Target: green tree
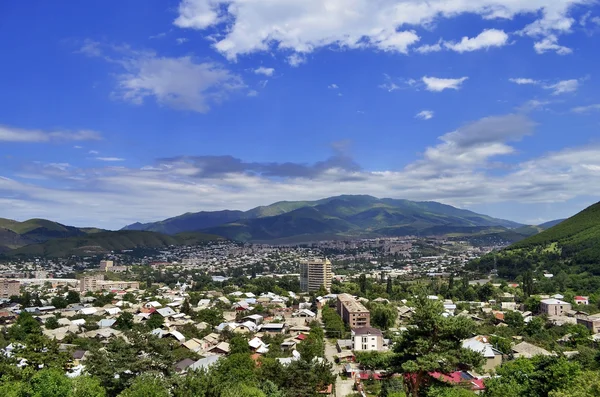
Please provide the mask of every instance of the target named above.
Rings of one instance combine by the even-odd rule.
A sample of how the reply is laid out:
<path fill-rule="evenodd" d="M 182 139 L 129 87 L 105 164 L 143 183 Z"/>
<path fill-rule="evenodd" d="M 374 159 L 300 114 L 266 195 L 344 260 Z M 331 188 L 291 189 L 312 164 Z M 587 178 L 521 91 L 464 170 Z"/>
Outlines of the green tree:
<path fill-rule="evenodd" d="M 600 397 L 600 374 L 596 371 L 586 371 L 578 376 L 571 384 L 549 393 L 549 397 Z"/>
<path fill-rule="evenodd" d="M 181 307 L 180 312 L 184 313 L 188 315 L 192 315 L 193 312 L 192 311 L 189 300 L 187 299 L 185 299 Z"/>
<path fill-rule="evenodd" d="M 169 391 L 162 380 L 153 375 L 142 375 L 137 377 L 129 387 L 119 394 L 119 397 L 169 397 Z"/>
<path fill-rule="evenodd" d="M 367 279 L 365 274 L 360 274 L 358 282 L 359 282 L 359 288 L 361 293 L 365 294 L 367 290 Z"/>
<path fill-rule="evenodd" d="M 524 320 L 522 314 L 518 312 L 514 311 L 507 311 L 504 315 L 504 322 L 511 327 L 517 329 L 521 328 L 524 324 Z"/>
<path fill-rule="evenodd" d="M 523 292 L 526 298 L 530 297 L 534 292 L 534 290 L 533 273 L 529 270 L 523 274 L 523 279 L 522 286 Z"/>
<path fill-rule="evenodd" d="M 99 380 L 95 378 L 87 376 L 80 376 L 72 379 L 72 393 L 70 397 L 105 397 L 106 393 L 105 389 L 101 385 Z"/>
<path fill-rule="evenodd" d="M 529 296 L 524 302 L 524 306 L 526 311 L 530 311 L 533 313 L 537 313 L 539 312 L 540 304 L 540 298 L 532 296 Z"/>
<path fill-rule="evenodd" d="M 388 277 L 387 279 L 386 288 L 386 292 L 390 297 L 393 293 L 393 282 L 391 278 L 392 277 Z"/>
<path fill-rule="evenodd" d="M 45 369 L 38 372 L 30 379 L 27 395 L 33 397 L 71 397 L 71 381 L 63 372 L 57 369 Z"/>
<path fill-rule="evenodd" d="M 115 327 L 116 329 L 123 330 L 129 330 L 133 328 L 134 324 L 134 317 L 132 313 L 128 312 L 122 312 L 116 320 Z"/>
<path fill-rule="evenodd" d="M 427 392 L 427 397 L 477 397 L 477 394 L 472 391 L 459 386 L 455 387 L 436 386 L 438 387 L 433 387 Z"/>
<path fill-rule="evenodd" d="M 161 328 L 164 323 L 164 319 L 161 315 L 157 313 L 153 313 L 146 321 L 146 326 L 151 329 L 153 330 L 159 328 Z"/>
<path fill-rule="evenodd" d="M 53 297 L 50 304 L 58 309 L 62 309 L 67 307 L 68 303 L 66 299 L 62 297 L 59 296 Z"/>
<path fill-rule="evenodd" d="M 45 321 L 44 326 L 48 329 L 52 330 L 60 327 L 60 325 L 58 322 L 58 318 L 55 316 L 51 316 L 53 317 L 50 317 Z"/>
<path fill-rule="evenodd" d="M 478 353 L 462 347 L 461 340 L 471 336 L 475 325 L 472 320 L 462 316 L 450 317 L 442 316 L 444 309 L 442 304 L 438 301 L 427 299 L 425 291 L 421 291 L 415 302 L 415 311 L 411 319 L 412 327 L 403 333 L 394 348 L 393 368 L 396 372 L 405 373 L 405 387 L 407 394 L 416 397 L 420 395 L 431 379 L 429 372 L 451 373 L 460 366 L 480 367 L 483 357 Z"/>
<path fill-rule="evenodd" d="M 319 357 L 323 357 L 324 353 L 324 344 L 323 333 L 320 327 L 319 329 L 315 329 L 310 332 L 307 338 L 298 345 L 297 349 L 300 354 L 302 359 L 311 362 L 314 358 Z"/>
<path fill-rule="evenodd" d="M 9 338 L 13 340 L 24 341 L 28 335 L 36 334 L 40 336 L 42 332 L 40 324 L 31 314 L 23 310 L 19 315 L 16 322 L 13 326 L 9 328 L 8 333 Z"/>
<path fill-rule="evenodd" d="M 70 304 L 80 303 L 80 295 L 77 291 L 73 290 L 69 290 L 66 297 L 66 301 Z"/>
<path fill-rule="evenodd" d="M 370 303 L 371 323 L 372 325 L 383 330 L 386 330 L 394 326 L 398 315 L 397 309 L 390 305 L 375 303 Z"/>

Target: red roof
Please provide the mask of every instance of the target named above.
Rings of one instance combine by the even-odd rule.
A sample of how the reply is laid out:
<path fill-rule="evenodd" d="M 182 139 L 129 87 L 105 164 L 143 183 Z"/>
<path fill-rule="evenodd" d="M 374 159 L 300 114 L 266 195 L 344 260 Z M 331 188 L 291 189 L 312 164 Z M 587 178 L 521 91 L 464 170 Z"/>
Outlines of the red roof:
<path fill-rule="evenodd" d="M 431 376 L 441 381 L 454 384 L 466 383 L 471 384 L 471 390 L 484 390 L 485 386 L 483 380 L 475 378 L 465 372 L 460 371 L 456 371 L 449 374 L 444 374 L 437 372 L 430 373 Z"/>
<path fill-rule="evenodd" d="M 588 298 L 583 296 L 577 296 L 573 299 L 576 300 L 588 300 Z"/>
<path fill-rule="evenodd" d="M 326 388 L 320 391 L 319 390 L 319 394 L 331 394 L 333 390 L 333 384 L 329 384 Z"/>
<path fill-rule="evenodd" d="M 296 336 L 296 339 L 302 340 L 301 341 L 306 339 L 308 337 L 304 334 L 298 334 L 300 335 Z"/>
<path fill-rule="evenodd" d="M 380 374 L 372 372 L 372 373 L 364 371 L 360 371 L 362 372 L 357 373 L 358 377 L 362 380 L 367 380 L 371 378 L 371 377 L 376 380 L 381 380 L 382 378 Z"/>

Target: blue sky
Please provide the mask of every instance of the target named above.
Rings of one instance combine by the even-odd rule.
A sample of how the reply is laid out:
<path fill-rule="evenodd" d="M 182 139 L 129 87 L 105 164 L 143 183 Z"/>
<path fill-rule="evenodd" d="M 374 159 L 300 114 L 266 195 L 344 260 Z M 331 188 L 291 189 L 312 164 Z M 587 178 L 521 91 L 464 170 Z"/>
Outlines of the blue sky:
<path fill-rule="evenodd" d="M 438 201 L 529 224 L 569 216 L 598 200 L 600 193 L 600 76 L 600 5 L 588 0 L 481 0 L 475 3 L 456 0 L 250 0 L 92 1 L 52 1 L 1 2 L 0 7 L 0 207 L 0 216 L 20 220 L 41 216 L 69 224 L 119 228 L 131 222 L 157 220 L 190 211 L 249 208 L 281 200 L 315 199 L 338 194 L 370 194 L 375 196 Z"/>

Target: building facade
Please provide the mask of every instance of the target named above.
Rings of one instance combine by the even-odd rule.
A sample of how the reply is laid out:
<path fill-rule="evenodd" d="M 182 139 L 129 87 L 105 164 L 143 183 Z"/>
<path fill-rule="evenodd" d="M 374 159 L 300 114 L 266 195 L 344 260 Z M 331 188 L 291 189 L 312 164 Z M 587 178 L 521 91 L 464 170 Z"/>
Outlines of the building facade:
<path fill-rule="evenodd" d="M 352 328 L 357 328 L 370 327 L 370 312 L 366 307 L 352 296 L 348 294 L 339 294 L 337 300 L 337 313 L 341 316 L 342 320 Z"/>
<path fill-rule="evenodd" d="M 100 270 L 107 272 L 107 271 L 111 271 L 111 269 L 114 265 L 114 262 L 111 260 L 102 260 L 99 266 Z"/>
<path fill-rule="evenodd" d="M 363 327 L 351 330 L 352 350 L 357 351 L 379 351 L 383 350 L 383 335 L 380 329 L 369 327 Z"/>
<path fill-rule="evenodd" d="M 327 259 L 318 260 L 313 259 L 313 260 L 302 261 L 300 264 L 300 288 L 305 292 L 318 291 L 323 285 L 329 293 L 331 287 L 332 277 L 332 269 L 331 262 Z"/>
<path fill-rule="evenodd" d="M 588 328 L 591 332 L 595 334 L 600 333 L 600 317 L 595 316 L 591 316 L 582 318 L 577 318 L 577 324 L 579 324 L 583 325 Z"/>
<path fill-rule="evenodd" d="M 541 300 L 540 305 L 540 312 L 552 316 L 559 316 L 566 315 L 566 312 L 570 311 L 572 307 L 570 303 L 554 298 L 547 299 Z"/>
<path fill-rule="evenodd" d="M 98 275 L 94 276 L 84 277 L 79 281 L 79 286 L 80 292 L 84 293 L 89 291 L 112 290 L 124 290 L 132 288 L 133 289 L 139 289 L 139 282 L 115 281 L 105 281 L 103 275 Z"/>
<path fill-rule="evenodd" d="M 20 296 L 20 282 L 16 280 L 0 279 L 0 298 L 8 299 L 12 296 Z"/>

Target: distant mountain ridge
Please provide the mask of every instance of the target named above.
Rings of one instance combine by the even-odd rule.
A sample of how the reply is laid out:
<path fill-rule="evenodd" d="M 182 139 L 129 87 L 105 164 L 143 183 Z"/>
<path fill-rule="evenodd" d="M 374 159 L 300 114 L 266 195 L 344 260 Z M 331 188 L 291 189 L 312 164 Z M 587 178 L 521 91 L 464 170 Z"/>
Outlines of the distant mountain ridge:
<path fill-rule="evenodd" d="M 127 226 L 123 230 L 143 230 L 171 234 L 194 231 L 202 231 L 241 241 L 278 242 L 310 241 L 312 236 L 316 236 L 320 239 L 328 238 L 396 236 L 421 234 L 426 235 L 436 235 L 456 232 L 457 228 L 466 233 L 471 228 L 480 232 L 482 227 L 513 229 L 523 226 L 519 223 L 491 217 L 466 210 L 435 202 L 418 202 L 399 199 L 380 198 L 364 195 L 344 195 L 313 201 L 285 201 L 255 208 L 248 211 L 224 211 L 189 213 L 158 222 L 142 224 L 138 223 Z"/>

